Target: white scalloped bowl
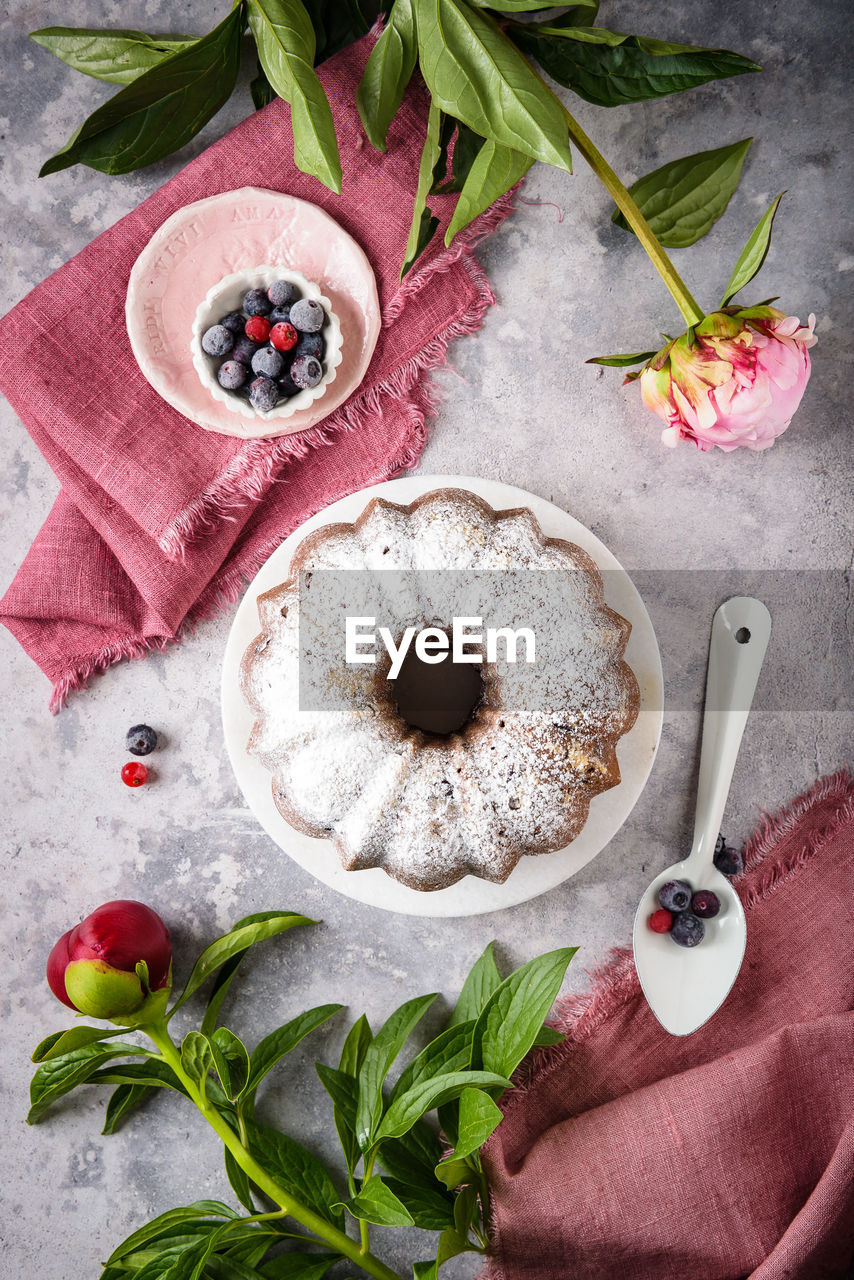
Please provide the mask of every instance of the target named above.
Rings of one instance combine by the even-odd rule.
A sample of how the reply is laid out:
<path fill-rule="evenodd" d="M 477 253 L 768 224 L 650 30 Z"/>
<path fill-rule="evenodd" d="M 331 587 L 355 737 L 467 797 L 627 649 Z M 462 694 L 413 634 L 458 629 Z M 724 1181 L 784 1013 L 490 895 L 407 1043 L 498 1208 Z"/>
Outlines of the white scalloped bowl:
<path fill-rule="evenodd" d="M 321 292 L 320 287 L 300 273 L 281 266 L 264 265 L 239 271 L 225 277 L 209 290 L 196 312 L 192 330 L 191 349 L 193 364 L 203 385 L 214 399 L 246 418 L 269 420 L 285 419 L 319 399 L 334 380 L 342 358 L 342 334 L 339 320 L 332 310 L 330 301 Z M 201 347 L 201 338 L 205 331 L 230 312 L 241 310 L 242 297 L 250 289 L 267 288 L 276 280 L 288 280 L 300 290 L 302 298 L 316 300 L 324 307 L 328 319 L 321 330 L 324 339 L 323 376 L 315 387 L 302 390 L 267 412 L 259 412 L 244 398 L 222 388 L 217 381 L 218 358 L 208 356 Z"/>

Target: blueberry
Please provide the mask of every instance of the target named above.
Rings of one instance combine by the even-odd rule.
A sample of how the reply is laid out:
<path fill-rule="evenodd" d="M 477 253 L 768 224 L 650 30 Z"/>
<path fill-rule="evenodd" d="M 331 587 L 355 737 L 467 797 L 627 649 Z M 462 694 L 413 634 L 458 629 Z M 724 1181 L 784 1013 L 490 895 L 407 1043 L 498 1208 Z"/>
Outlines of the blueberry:
<path fill-rule="evenodd" d="M 715 867 L 725 875 L 731 877 L 741 875 L 744 870 L 744 860 L 742 854 L 735 849 L 724 845 L 720 852 L 716 849 L 713 858 Z"/>
<path fill-rule="evenodd" d="M 307 356 L 300 356 L 291 363 L 290 376 L 298 388 L 310 388 L 315 386 L 320 382 L 323 375 L 322 365 L 315 357 Z"/>
<path fill-rule="evenodd" d="M 296 295 L 296 291 L 295 287 L 291 282 L 284 280 L 278 280 L 269 286 L 267 293 L 268 298 L 274 307 L 280 307 L 293 301 Z"/>
<path fill-rule="evenodd" d="M 258 376 L 249 386 L 249 399 L 254 409 L 259 412 L 267 412 L 273 409 L 279 400 L 279 387 L 274 379 L 262 376 Z"/>
<path fill-rule="evenodd" d="M 268 317 L 272 326 L 278 323 L 288 323 L 290 319 L 291 305 L 287 304 L 285 305 L 277 306 L 273 308 Z"/>
<path fill-rule="evenodd" d="M 308 333 L 313 333 L 319 331 L 325 322 L 326 317 L 323 307 L 319 302 L 309 299 L 304 299 L 294 303 L 291 309 L 290 321 L 298 330 Z"/>
<path fill-rule="evenodd" d="M 249 371 L 246 365 L 233 359 L 223 361 L 217 372 L 218 383 L 226 390 L 236 390 L 243 386 L 249 375 Z"/>
<path fill-rule="evenodd" d="M 281 374 L 284 368 L 284 361 L 280 353 L 270 346 L 261 348 L 252 356 L 251 367 L 254 373 L 269 378 L 276 378 Z"/>
<path fill-rule="evenodd" d="M 203 335 L 201 341 L 202 349 L 209 355 L 216 357 L 222 357 L 231 351 L 234 344 L 234 334 L 221 324 L 217 324 L 207 329 Z"/>
<path fill-rule="evenodd" d="M 231 353 L 232 359 L 239 360 L 242 364 L 250 365 L 253 357 L 259 348 L 259 345 L 244 335 L 238 338 Z"/>
<path fill-rule="evenodd" d="M 720 912 L 720 900 L 714 892 L 709 890 L 701 890 L 694 893 L 691 902 L 691 912 L 697 916 L 705 919 L 715 917 Z"/>
<path fill-rule="evenodd" d="M 685 880 L 676 880 L 665 883 L 659 891 L 658 898 L 660 905 L 666 909 L 675 912 L 685 911 L 690 906 L 692 895 L 691 887 Z"/>
<path fill-rule="evenodd" d="M 675 918 L 670 934 L 674 942 L 683 947 L 693 947 L 702 942 L 705 934 L 705 926 L 703 920 L 689 911 L 682 911 Z"/>
<path fill-rule="evenodd" d="M 150 726 L 143 724 L 132 726 L 126 736 L 126 748 L 129 753 L 138 756 L 147 755 L 155 749 L 158 739 L 156 732 Z"/>
<path fill-rule="evenodd" d="M 286 373 L 284 376 L 278 379 L 278 385 L 280 393 L 283 397 L 288 398 L 298 393 L 300 389 L 294 382 L 289 373 Z"/>
<path fill-rule="evenodd" d="M 324 344 L 323 337 L 318 331 L 317 333 L 301 333 L 298 341 L 293 351 L 294 358 L 305 355 L 314 357 L 318 359 L 322 357 Z"/>
<path fill-rule="evenodd" d="M 259 315 L 268 316 L 272 309 L 272 305 L 264 289 L 254 289 L 248 291 L 244 296 L 242 304 L 243 310 L 249 317 Z"/>
<path fill-rule="evenodd" d="M 243 335 L 246 318 L 241 311 L 234 311 L 221 319 L 219 323 L 236 336 Z"/>

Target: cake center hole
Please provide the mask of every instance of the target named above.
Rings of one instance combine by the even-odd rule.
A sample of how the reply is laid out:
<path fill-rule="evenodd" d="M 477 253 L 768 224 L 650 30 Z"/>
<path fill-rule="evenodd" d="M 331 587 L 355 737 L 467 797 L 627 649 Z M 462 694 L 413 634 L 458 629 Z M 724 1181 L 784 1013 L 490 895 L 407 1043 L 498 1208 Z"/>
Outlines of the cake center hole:
<path fill-rule="evenodd" d="M 406 654 L 397 677 L 393 682 L 392 694 L 400 716 L 410 727 L 438 735 L 449 735 L 460 731 L 471 719 L 483 695 L 482 664 L 453 663 L 450 653 L 444 654 L 441 662 L 427 663 L 418 657 L 413 645 Z"/>

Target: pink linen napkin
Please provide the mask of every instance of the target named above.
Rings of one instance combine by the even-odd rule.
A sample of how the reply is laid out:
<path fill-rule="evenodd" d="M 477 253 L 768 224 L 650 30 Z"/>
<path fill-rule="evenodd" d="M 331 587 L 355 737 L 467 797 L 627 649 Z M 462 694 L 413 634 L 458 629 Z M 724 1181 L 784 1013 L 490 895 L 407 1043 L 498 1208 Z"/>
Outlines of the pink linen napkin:
<path fill-rule="evenodd" d="M 829 1280 L 846 1275 L 854 1247 L 854 781 L 843 773 L 824 780 L 756 832 L 747 849 L 747 872 L 737 883 L 747 913 L 748 937 L 744 965 L 729 999 L 713 1018 L 690 1037 L 673 1038 L 660 1027 L 643 998 L 630 953 L 613 960 L 590 997 L 558 1005 L 554 1022 L 569 1038 L 534 1061 L 530 1078 L 511 1097 L 502 1123 L 484 1152 L 492 1194 L 493 1256 L 481 1280 L 740 1280 Z"/>
<path fill-rule="evenodd" d="M 510 212 L 507 196 L 444 250 L 442 239 L 452 197 L 430 197 L 441 224 L 432 248 L 400 284 L 397 278 L 406 243 L 426 119 L 426 96 L 422 85 L 412 85 L 390 131 L 385 157 L 366 143 L 354 100 L 372 36 L 367 36 L 319 68 L 335 119 L 344 173 L 341 198 L 294 168 L 289 109 L 279 99 L 239 125 L 34 290 L 0 322 L 0 386 L 61 482 L 62 491 L 0 606 L 0 618 L 53 683 L 52 710 L 95 671 L 176 639 L 183 628 L 237 597 L 242 584 L 291 530 L 334 499 L 415 465 L 423 445 L 431 393 L 424 372 L 442 363 L 451 337 L 476 330 L 494 297 L 471 249 Z M 243 441 L 205 431 L 175 412 L 149 385 L 136 366 L 124 325 L 125 295 L 131 266 L 156 229 L 176 210 L 201 198 L 249 185 L 287 192 L 322 205 L 365 249 L 376 274 L 384 325 L 364 383 L 328 419 L 304 432 L 270 441 Z"/>

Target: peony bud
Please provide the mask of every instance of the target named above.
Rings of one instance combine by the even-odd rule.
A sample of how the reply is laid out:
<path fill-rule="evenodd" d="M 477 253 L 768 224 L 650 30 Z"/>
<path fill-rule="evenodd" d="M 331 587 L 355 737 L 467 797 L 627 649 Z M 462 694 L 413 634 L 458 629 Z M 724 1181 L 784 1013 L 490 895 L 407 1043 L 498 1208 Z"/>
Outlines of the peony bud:
<path fill-rule="evenodd" d="M 661 441 L 672 448 L 682 439 L 691 440 L 703 452 L 716 446 L 728 452 L 742 445 L 755 451 L 769 448 L 790 423 L 803 395 L 811 370 L 809 350 L 818 341 L 813 332 L 815 317 L 811 315 L 806 326 L 772 307 L 765 305 L 749 308 L 727 307 L 704 318 L 697 326 L 663 348 L 638 374 L 629 375 L 628 381 L 639 376 L 645 405 L 667 422 Z"/>
<path fill-rule="evenodd" d="M 124 1018 L 141 1010 L 149 995 L 135 969 L 141 961 L 147 966 L 149 988 L 153 992 L 171 987 L 171 947 L 168 930 L 159 915 L 144 904 L 128 900 L 118 900 L 100 906 L 78 925 L 63 935 L 51 951 L 47 965 L 47 979 L 52 992 L 67 1006 L 89 1016 L 103 1019 Z"/>

